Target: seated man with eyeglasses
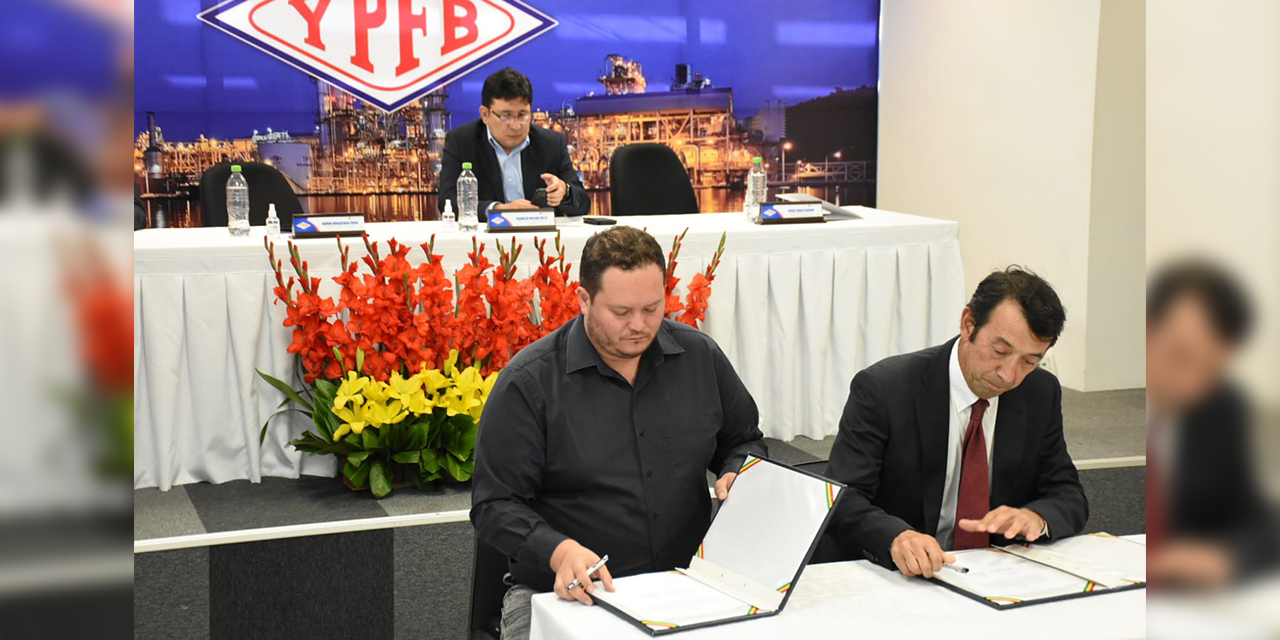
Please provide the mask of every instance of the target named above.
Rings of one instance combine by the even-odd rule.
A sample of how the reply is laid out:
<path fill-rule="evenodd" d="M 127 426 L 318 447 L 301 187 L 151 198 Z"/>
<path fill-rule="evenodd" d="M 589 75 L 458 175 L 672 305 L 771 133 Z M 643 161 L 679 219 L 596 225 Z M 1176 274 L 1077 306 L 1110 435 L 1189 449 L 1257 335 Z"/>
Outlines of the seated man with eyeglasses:
<path fill-rule="evenodd" d="M 447 132 L 440 176 L 438 207 L 443 212 L 446 201 L 452 201 L 454 211 L 461 211 L 457 196 L 457 180 L 464 162 L 470 162 L 479 184 L 478 219 L 484 223 L 488 212 L 549 206 L 555 209 L 557 216 L 582 216 L 589 212 L 590 200 L 571 162 L 564 134 L 531 124 L 532 87 L 528 77 L 508 66 L 492 74 L 485 80 L 482 90 L 481 118 Z"/>

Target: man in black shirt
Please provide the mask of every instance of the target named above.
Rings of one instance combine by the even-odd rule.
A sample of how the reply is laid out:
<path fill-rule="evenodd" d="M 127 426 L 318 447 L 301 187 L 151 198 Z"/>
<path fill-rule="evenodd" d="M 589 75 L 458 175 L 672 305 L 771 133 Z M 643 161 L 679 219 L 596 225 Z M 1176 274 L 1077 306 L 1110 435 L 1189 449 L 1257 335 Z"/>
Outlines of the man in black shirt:
<path fill-rule="evenodd" d="M 648 232 L 620 225 L 595 235 L 586 243 L 581 262 L 580 316 L 517 354 L 501 374 L 486 404 L 478 434 L 471 518 L 479 537 L 509 557 L 511 589 L 503 603 L 503 638 L 527 637 L 532 594 L 553 589 L 562 598 L 590 604 L 594 575 L 612 590 L 612 578 L 685 566 L 709 526 L 711 509 L 705 471 L 717 474 L 716 495 L 723 500 L 747 452 L 766 454 L 756 405 L 724 354 L 706 334 L 664 318 L 664 252 Z M 604 554 L 611 556 L 608 565 L 589 577 L 588 570 Z M 584 587 L 566 589 L 577 578 Z"/>

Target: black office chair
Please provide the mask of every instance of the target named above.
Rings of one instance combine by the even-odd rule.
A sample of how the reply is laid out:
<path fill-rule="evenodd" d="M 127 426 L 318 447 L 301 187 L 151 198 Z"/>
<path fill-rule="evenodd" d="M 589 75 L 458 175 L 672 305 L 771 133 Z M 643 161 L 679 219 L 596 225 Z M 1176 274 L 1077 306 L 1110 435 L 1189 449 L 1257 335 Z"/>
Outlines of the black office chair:
<path fill-rule="evenodd" d="M 699 212 L 698 202 L 687 171 L 677 154 L 667 145 L 656 143 L 637 143 L 620 147 L 613 153 L 610 166 L 610 207 L 613 216 L 656 214 L 683 214 Z"/>
<path fill-rule="evenodd" d="M 503 599 L 508 588 L 503 579 L 508 570 L 508 559 L 494 547 L 476 537 L 472 582 L 470 624 L 472 640 L 498 640 L 500 636 L 500 624 Z"/>
<path fill-rule="evenodd" d="M 213 166 L 204 172 L 200 181 L 200 196 L 202 223 L 204 227 L 227 226 L 226 183 L 230 176 L 232 164 L 239 164 L 249 187 L 250 210 L 249 219 L 251 225 L 258 226 L 265 224 L 269 204 L 275 203 L 282 231 L 287 232 L 292 228 L 293 215 L 304 212 L 301 202 L 294 192 L 289 182 L 281 172 L 267 164 L 255 162 L 226 162 Z"/>

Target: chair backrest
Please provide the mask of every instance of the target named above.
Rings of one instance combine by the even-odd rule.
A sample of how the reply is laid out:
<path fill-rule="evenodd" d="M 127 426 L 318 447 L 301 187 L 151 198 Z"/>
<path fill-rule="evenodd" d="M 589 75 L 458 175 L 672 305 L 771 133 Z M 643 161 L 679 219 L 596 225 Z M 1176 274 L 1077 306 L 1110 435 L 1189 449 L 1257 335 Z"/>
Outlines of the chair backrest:
<path fill-rule="evenodd" d="M 490 636 L 495 640 L 500 637 L 500 624 L 503 599 L 508 588 L 504 581 L 504 576 L 509 570 L 507 557 L 490 545 L 476 537 L 472 582 L 470 625 L 473 638 Z"/>
<path fill-rule="evenodd" d="M 656 143 L 636 143 L 617 148 L 612 156 L 610 167 L 610 203 L 612 215 L 676 214 L 699 213 L 698 202 L 687 171 L 677 154 L 667 145 Z"/>
<path fill-rule="evenodd" d="M 202 224 L 206 227 L 227 226 L 226 183 L 231 173 L 231 164 L 239 164 L 249 186 L 250 206 L 249 217 L 250 225 L 265 225 L 269 204 L 274 203 L 284 233 L 292 228 L 293 215 L 304 212 L 301 203 L 285 176 L 275 168 L 267 164 L 255 162 L 225 162 L 214 166 L 205 171 L 200 180 L 200 193 Z"/>

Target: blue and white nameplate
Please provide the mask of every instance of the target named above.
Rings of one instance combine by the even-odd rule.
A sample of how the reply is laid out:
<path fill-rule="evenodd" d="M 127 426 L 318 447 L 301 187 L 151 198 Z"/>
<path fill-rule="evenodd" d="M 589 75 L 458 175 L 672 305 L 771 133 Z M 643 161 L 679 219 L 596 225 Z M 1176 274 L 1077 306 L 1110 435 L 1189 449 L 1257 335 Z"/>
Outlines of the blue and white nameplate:
<path fill-rule="evenodd" d="M 770 202 L 762 204 L 760 220 L 761 224 L 795 223 L 806 222 L 825 222 L 823 204 L 819 202 Z"/>
<path fill-rule="evenodd" d="M 346 236 L 350 235 L 357 236 L 365 232 L 365 219 L 364 214 L 356 213 L 340 213 L 336 214 L 296 214 L 293 219 L 293 233 L 295 237 L 329 237 L 339 235 Z"/>
<path fill-rule="evenodd" d="M 550 208 L 541 209 L 490 211 L 487 220 L 487 228 L 491 232 L 552 230 L 556 227 L 554 209 Z"/>

